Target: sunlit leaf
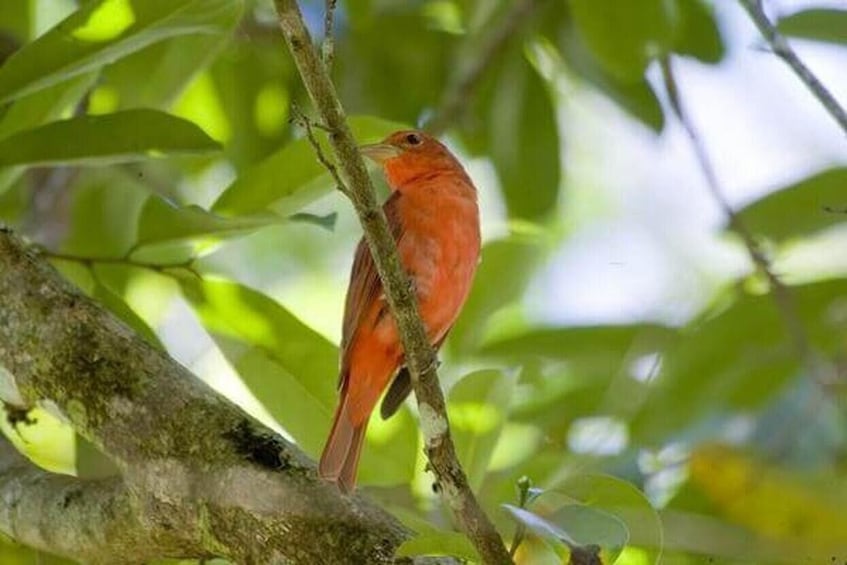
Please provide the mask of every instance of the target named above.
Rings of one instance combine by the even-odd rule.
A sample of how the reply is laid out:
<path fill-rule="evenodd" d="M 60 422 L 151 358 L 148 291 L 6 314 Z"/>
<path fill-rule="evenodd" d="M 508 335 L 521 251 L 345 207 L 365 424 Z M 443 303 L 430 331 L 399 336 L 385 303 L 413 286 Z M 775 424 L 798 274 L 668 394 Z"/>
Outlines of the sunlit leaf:
<path fill-rule="evenodd" d="M 309 203 L 332 190 L 329 175 L 317 159 L 313 148 L 307 138 L 301 138 L 289 144 L 240 176 L 223 192 L 212 208 L 214 212 L 225 215 L 247 214 L 269 209 L 281 215 L 293 214 Z M 378 141 L 397 129 L 402 129 L 403 125 L 376 118 L 364 116 L 350 118 L 350 127 L 360 143 Z M 316 131 L 315 136 L 319 138 L 327 155 L 331 154 L 324 131 Z"/>
<path fill-rule="evenodd" d="M 517 378 L 495 370 L 482 370 L 470 374 L 461 379 L 450 391 L 448 398 L 448 411 L 457 453 L 468 477 L 471 486 L 475 491 L 481 484 L 507 415 L 511 397 Z"/>
<path fill-rule="evenodd" d="M 105 65 L 162 39 L 187 34 L 221 34 L 228 31 L 227 23 L 241 10 L 241 2 L 236 0 L 98 0 L 86 4 L 58 25 L 14 54 L 0 69 L 0 103 L 19 97 Z"/>
<path fill-rule="evenodd" d="M 457 532 L 450 532 L 429 533 L 418 535 L 402 543 L 395 552 L 395 557 L 409 557 L 433 555 L 448 555 L 475 562 L 479 561 L 478 553 L 465 535 Z"/>
<path fill-rule="evenodd" d="M 170 155 L 196 155 L 217 151 L 221 147 L 193 123 L 153 110 L 128 110 L 101 116 L 81 116 L 54 122 L 36 128 L 18 132 L 0 141 L 0 166 L 21 165 L 41 165 L 65 163 L 99 165 L 136 161 Z"/>
<path fill-rule="evenodd" d="M 801 11 L 779 19 L 778 24 L 779 31 L 786 35 L 819 41 L 841 44 L 847 44 L 847 10 L 839 9 L 814 8 L 807 10 Z"/>
<path fill-rule="evenodd" d="M 777 190 L 747 205 L 738 212 L 740 219 L 753 234 L 765 236 L 777 242 L 783 242 L 791 239 L 810 235 L 837 224 L 847 222 L 847 214 L 837 212 L 847 207 L 847 168 L 834 168 L 819 173 L 783 188 Z"/>

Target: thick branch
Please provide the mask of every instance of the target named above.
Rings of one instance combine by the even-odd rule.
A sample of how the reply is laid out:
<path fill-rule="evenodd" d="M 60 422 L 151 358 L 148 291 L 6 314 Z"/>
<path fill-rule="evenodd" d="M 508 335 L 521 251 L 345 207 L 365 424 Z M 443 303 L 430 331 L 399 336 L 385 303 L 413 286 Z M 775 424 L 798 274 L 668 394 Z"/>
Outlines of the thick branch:
<path fill-rule="evenodd" d="M 300 451 L 247 416 L 163 353 L 149 345 L 64 280 L 45 261 L 8 231 L 0 228 L 0 394 L 12 404 L 30 406 L 46 401 L 61 411 L 78 431 L 114 460 L 123 473 L 123 483 L 109 481 L 85 485 L 64 477 L 46 476 L 13 462 L 0 479 L 6 489 L 18 489 L 22 505 L 0 517 L 0 529 L 37 547 L 78 559 L 111 563 L 143 560 L 146 545 L 153 545 L 175 557 L 224 556 L 237 562 L 390 563 L 394 549 L 409 534 L 389 515 L 359 497 L 344 497 L 316 477 L 314 466 Z M 45 525 L 57 522 L 80 535 L 75 538 L 51 535 Z M 62 497 L 62 493 L 79 493 L 79 513 Z M 87 525 L 95 526 L 114 519 L 116 527 L 84 532 Z M 40 484 L 46 489 L 40 495 L 26 487 Z"/>
<path fill-rule="evenodd" d="M 184 554 L 202 556 L 211 554 L 198 543 L 192 548 L 185 541 L 192 537 L 199 541 L 201 537 L 197 532 L 192 535 L 182 531 L 177 535 L 166 521 L 152 519 L 142 524 L 133 508 L 131 496 L 120 477 L 94 481 L 82 481 L 73 477 L 49 473 L 35 466 L 17 452 L 5 438 L 0 436 L 0 515 L 0 531 L 25 545 L 76 558 L 91 563 L 111 563 L 118 556 L 131 555 L 133 561 L 142 562 L 164 555 Z"/>
<path fill-rule="evenodd" d="M 346 122 L 344 112 L 333 85 L 307 31 L 296 0 L 275 0 L 283 34 L 308 92 L 323 122 L 330 129 L 330 140 L 351 198 L 362 225 L 366 239 L 403 341 L 406 363 L 410 371 L 421 417 L 421 422 L 431 468 L 435 473 L 442 495 L 462 531 L 468 536 L 486 563 L 512 563 L 499 534 L 475 498 L 457 458 L 449 430 L 445 402 L 437 380 L 436 357 L 426 335 L 408 278 L 399 261 L 395 243 L 388 228 L 384 214 L 377 202 L 372 184 L 352 134 Z"/>
<path fill-rule="evenodd" d="M 796 54 L 788 42 L 770 21 L 764 12 L 761 0 L 739 0 L 762 35 L 774 53 L 786 63 L 819 101 L 830 115 L 837 121 L 842 130 L 847 134 L 847 113 L 830 92 Z"/>

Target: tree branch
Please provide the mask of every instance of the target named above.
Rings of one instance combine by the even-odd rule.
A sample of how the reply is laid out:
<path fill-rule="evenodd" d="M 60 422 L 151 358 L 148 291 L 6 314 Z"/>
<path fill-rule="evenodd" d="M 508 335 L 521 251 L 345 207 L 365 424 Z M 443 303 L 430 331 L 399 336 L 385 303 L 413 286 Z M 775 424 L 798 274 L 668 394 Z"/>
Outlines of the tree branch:
<path fill-rule="evenodd" d="M 458 460 L 450 434 L 444 398 L 437 379 L 435 352 L 427 338 L 409 280 L 400 263 L 395 244 L 353 136 L 346 122 L 344 111 L 324 65 L 318 55 L 295 0 L 275 0 L 281 29 L 306 88 L 324 124 L 330 129 L 329 139 L 336 156 L 352 202 L 361 222 L 367 242 L 400 333 L 418 404 L 428 460 L 437 480 L 443 500 L 450 509 L 459 527 L 473 543 L 485 563 L 512 563 L 500 536 L 474 496 Z"/>
<path fill-rule="evenodd" d="M 786 63 L 819 101 L 825 109 L 847 134 L 847 113 L 834 97 L 815 75 L 802 61 L 797 55 L 788 42 L 770 21 L 764 12 L 761 0 L 739 0 L 742 5 L 774 53 Z"/>
<path fill-rule="evenodd" d="M 811 377 L 820 385 L 827 386 L 831 384 L 831 380 L 813 352 L 804 326 L 798 313 L 794 299 L 789 289 L 774 271 L 768 258 L 761 249 L 757 241 L 728 201 L 721 187 L 704 145 L 683 106 L 670 57 L 666 56 L 659 59 L 664 83 L 671 109 L 680 123 L 688 138 L 709 190 L 713 198 L 727 218 L 729 228 L 740 238 L 752 263 L 767 279 L 774 302 L 790 337 L 797 355 L 806 365 Z"/>
<path fill-rule="evenodd" d="M 485 72 L 502 52 L 509 40 L 513 38 L 517 29 L 527 20 L 539 3 L 539 0 L 515 0 L 495 25 L 489 27 L 479 42 L 479 47 L 475 57 L 465 65 L 459 67 L 460 71 L 453 76 L 444 95 L 440 106 L 435 115 L 426 126 L 427 130 L 435 136 L 444 132 L 460 118 Z"/>
<path fill-rule="evenodd" d="M 215 554 L 237 562 L 390 563 L 395 547 L 410 535 L 395 519 L 361 497 L 345 497 L 316 477 L 314 466 L 299 450 L 243 413 L 167 356 L 144 341 L 59 276 L 47 262 L 7 230 L 0 228 L 0 398 L 18 407 L 45 403 L 61 412 L 77 430 L 116 462 L 123 476 L 119 479 L 87 483 L 37 472 L 11 456 L 5 446 L 0 457 L 0 491 L 15 494 L 12 498 L 0 497 L 0 530 L 40 549 L 95 563 L 143 561 L 151 545 L 159 557 L 202 557 Z"/>
<path fill-rule="evenodd" d="M 198 543 L 192 547 L 185 541 L 192 537 L 199 541 L 201 536 L 169 530 L 169 523 L 153 516 L 142 525 L 133 509 L 131 496 L 120 477 L 94 481 L 83 481 L 69 476 L 53 474 L 37 467 L 21 456 L 6 438 L 0 435 L 0 507 L 0 531 L 28 546 L 94 563 L 108 563 L 120 556 L 123 562 L 144 562 L 163 555 L 184 555 L 213 556 Z"/>

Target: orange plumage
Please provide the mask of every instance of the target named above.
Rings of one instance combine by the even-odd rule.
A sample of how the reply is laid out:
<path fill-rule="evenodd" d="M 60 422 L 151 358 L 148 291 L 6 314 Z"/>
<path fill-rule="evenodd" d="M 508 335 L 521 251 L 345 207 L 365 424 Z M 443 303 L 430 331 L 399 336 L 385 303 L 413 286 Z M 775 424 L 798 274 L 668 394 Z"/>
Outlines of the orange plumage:
<path fill-rule="evenodd" d="M 454 323 L 468 295 L 478 261 L 480 246 L 479 217 L 475 187 L 457 159 L 437 140 L 419 131 L 400 131 L 389 136 L 382 143 L 361 147 L 362 153 L 381 164 L 392 193 L 383 208 L 398 247 L 401 263 L 413 281 L 423 322 L 430 340 L 437 349 Z M 341 343 L 340 398 L 331 431 L 320 460 L 319 475 L 336 483 L 344 492 L 354 489 L 359 457 L 370 415 L 385 389 L 391 386 L 383 401 L 381 412 L 383 419 L 393 414 L 411 390 L 408 372 L 402 369 L 403 349 L 397 329 L 382 290 L 382 286 L 366 243 L 361 240 L 356 251 L 346 301 Z"/>

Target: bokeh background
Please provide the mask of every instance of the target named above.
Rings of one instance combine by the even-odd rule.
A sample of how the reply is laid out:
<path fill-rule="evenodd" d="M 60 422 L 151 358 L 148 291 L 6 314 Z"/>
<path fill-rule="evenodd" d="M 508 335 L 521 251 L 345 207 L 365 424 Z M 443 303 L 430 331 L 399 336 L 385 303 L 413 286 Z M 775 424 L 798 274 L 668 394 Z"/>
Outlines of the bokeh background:
<path fill-rule="evenodd" d="M 480 190 L 485 248 L 473 295 L 445 347 L 440 370 L 462 459 L 481 498 L 508 540 L 521 522 L 530 530 L 516 556 L 521 563 L 556 563 L 568 560 L 568 543 L 598 543 L 610 563 L 823 563 L 847 561 L 847 422 L 844 405 L 847 355 L 847 135 L 765 43 L 739 2 L 687 0 L 637 2 L 442 0 L 338 2 L 333 76 L 358 138 L 370 142 L 397 128 L 427 125 L 474 61 L 484 60 L 493 28 L 510 31 L 448 124 L 443 139 L 461 158 Z M 310 108 L 275 23 L 270 1 L 6 0 L 0 8 L 0 219 L 43 247 L 60 271 L 205 381 L 316 457 L 331 421 L 345 287 L 359 228 L 349 203 L 335 191 L 292 117 Z M 472 550 L 452 530 L 432 491 L 411 404 L 390 421 L 373 420 L 360 472 L 361 488 L 421 534 L 409 552 L 447 552 L 473 559 Z M 771 0 L 764 6 L 802 58 L 840 102 L 847 103 L 847 6 L 841 1 Z M 97 477 L 114 471 L 106 458 L 46 410 L 37 409 L 30 424 L 3 422 L 3 432 L 40 465 L 61 472 Z M 710 191 L 688 136 L 671 109 L 660 61 L 670 63 L 683 105 L 708 154 L 721 189 L 788 290 L 788 317 Z M 7 542 L 0 546 L 3 563 L 43 563 L 59 560 Z M 323 34 L 323 2 L 301 3 L 316 38 Z M 534 488 L 521 502 L 519 478 L 527 477 Z"/>

